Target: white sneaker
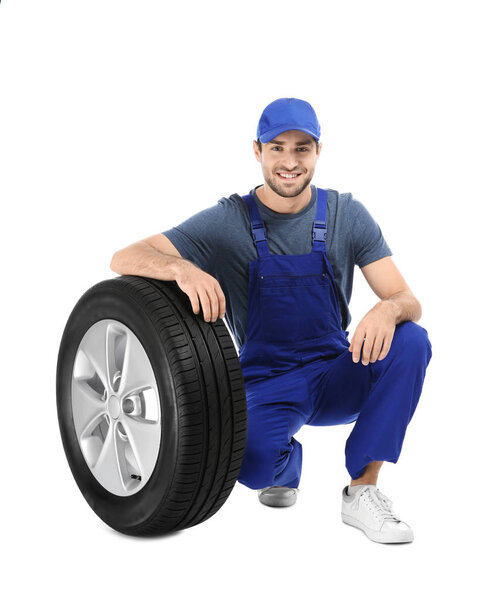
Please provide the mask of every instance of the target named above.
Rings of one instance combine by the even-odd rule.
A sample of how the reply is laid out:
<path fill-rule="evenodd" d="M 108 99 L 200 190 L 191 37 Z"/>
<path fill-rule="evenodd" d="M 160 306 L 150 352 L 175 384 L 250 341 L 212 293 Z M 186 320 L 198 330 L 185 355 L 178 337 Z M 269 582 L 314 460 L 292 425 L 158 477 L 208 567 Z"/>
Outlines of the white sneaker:
<path fill-rule="evenodd" d="M 369 484 L 361 488 L 353 495 L 347 495 L 347 485 L 342 491 L 342 509 L 341 514 L 343 522 L 360 529 L 373 541 L 381 543 L 389 543 L 412 542 L 414 538 L 413 532 L 409 525 L 399 519 L 392 509 L 393 503 L 373 485 Z"/>
<path fill-rule="evenodd" d="M 267 506 L 278 507 L 286 507 L 295 504 L 299 490 L 299 488 L 293 488 L 281 486 L 271 486 L 257 490 L 258 492 L 259 501 Z"/>

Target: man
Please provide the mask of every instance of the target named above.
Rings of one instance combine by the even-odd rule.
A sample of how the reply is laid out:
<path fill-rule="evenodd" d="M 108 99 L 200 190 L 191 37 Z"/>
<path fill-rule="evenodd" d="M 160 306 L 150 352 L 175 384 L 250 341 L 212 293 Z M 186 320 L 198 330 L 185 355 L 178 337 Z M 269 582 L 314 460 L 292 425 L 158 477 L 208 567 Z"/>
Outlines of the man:
<path fill-rule="evenodd" d="M 417 405 L 432 350 L 427 331 L 414 322 L 421 317 L 421 307 L 391 259 L 392 254 L 379 227 L 364 206 L 350 195 L 310 185 L 322 146 L 318 119 L 310 103 L 294 98 L 281 98 L 268 105 L 261 115 L 253 150 L 262 167 L 264 183 L 242 197 L 235 194 L 200 212 L 179 225 L 115 253 L 111 268 L 121 274 L 133 274 L 175 281 L 189 297 L 193 311 L 210 321 L 225 317 L 237 343 L 246 389 L 248 414 L 247 445 L 238 481 L 257 492 L 261 503 L 271 506 L 290 506 L 296 501 L 301 473 L 302 446 L 293 436 L 305 424 L 318 426 L 356 422 L 345 446 L 346 466 L 352 480 L 342 491 L 342 521 L 363 530 L 371 540 L 384 543 L 413 541 L 411 526 L 397 518 L 390 500 L 376 487 L 379 470 L 384 461 L 398 462 L 405 432 Z M 349 344 L 347 326 L 351 319 L 348 307 L 355 263 L 361 270 L 371 288 L 381 300 L 361 319 Z"/>

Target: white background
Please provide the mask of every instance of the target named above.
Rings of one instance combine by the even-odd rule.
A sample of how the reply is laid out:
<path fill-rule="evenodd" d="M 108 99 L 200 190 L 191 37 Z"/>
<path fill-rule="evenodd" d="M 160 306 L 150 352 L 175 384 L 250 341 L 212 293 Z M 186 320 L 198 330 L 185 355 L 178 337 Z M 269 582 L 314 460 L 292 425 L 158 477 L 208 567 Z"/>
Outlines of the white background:
<path fill-rule="evenodd" d="M 489 581 L 491 526 L 491 320 L 490 312 L 492 165 L 491 21 L 487 17 L 488 2 L 357 1 L 210 2 L 4 0 L 0 6 L 0 167 L 2 286 L 2 546 L 4 550 L 2 587 L 12 586 L 6 597 L 147 598 L 159 596 L 237 598 L 310 595 L 315 598 L 357 594 L 378 598 L 479 594 Z M 344 465 L 344 445 L 353 425 L 328 428 L 303 427 L 295 437 L 303 444 L 304 464 L 297 505 L 281 511 L 260 505 L 255 492 L 238 483 L 223 508 L 207 522 L 171 536 L 151 540 L 128 538 L 109 529 L 89 508 L 74 482 L 63 451 L 57 423 L 55 380 L 58 347 L 66 321 L 79 297 L 96 282 L 117 276 L 108 266 L 115 250 L 166 229 L 235 192 L 244 194 L 264 180 L 251 148 L 260 112 L 276 97 L 303 97 L 314 106 L 322 126 L 323 149 L 312 183 L 355 195 L 377 220 L 394 254 L 393 259 L 424 308 L 420 323 L 428 330 L 433 350 L 420 402 L 410 425 L 398 464 L 384 463 L 378 487 L 393 500 L 396 512 L 414 528 L 415 542 L 403 545 L 379 545 L 340 521 L 341 490 L 350 480 Z M 378 301 L 357 267 L 353 292 L 351 334 L 364 314 Z"/>

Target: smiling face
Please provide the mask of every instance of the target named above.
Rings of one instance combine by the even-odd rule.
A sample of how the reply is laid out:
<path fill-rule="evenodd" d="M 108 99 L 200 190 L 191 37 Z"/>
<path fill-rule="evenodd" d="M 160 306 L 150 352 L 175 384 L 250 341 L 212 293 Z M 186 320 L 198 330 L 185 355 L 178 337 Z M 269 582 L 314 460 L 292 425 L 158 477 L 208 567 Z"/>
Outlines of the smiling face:
<path fill-rule="evenodd" d="M 271 141 L 262 145 L 261 153 L 255 140 L 254 145 L 254 150 L 257 160 L 261 163 L 265 184 L 271 188 L 279 196 L 287 198 L 298 196 L 311 182 L 322 145 L 320 142 L 317 150 L 314 138 L 308 134 L 295 130 L 290 130 L 278 135 Z"/>

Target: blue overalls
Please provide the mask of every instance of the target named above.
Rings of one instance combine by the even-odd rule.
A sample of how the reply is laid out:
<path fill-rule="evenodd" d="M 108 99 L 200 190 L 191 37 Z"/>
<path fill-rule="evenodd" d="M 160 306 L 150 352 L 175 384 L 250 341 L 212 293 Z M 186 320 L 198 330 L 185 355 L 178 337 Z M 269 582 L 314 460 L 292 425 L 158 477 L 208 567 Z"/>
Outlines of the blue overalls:
<path fill-rule="evenodd" d="M 292 436 L 305 424 L 321 426 L 356 422 L 346 442 L 346 467 L 352 479 L 360 478 L 368 463 L 375 460 L 397 462 L 407 426 L 417 406 L 427 367 L 432 355 L 427 331 L 413 321 L 407 321 L 397 324 L 389 353 L 383 360 L 365 365 L 353 362 L 347 331 L 342 331 L 338 297 L 332 269 L 326 253 L 326 231 L 327 190 L 317 188 L 317 209 L 312 234 L 312 252 L 304 255 L 274 255 L 269 252 L 264 224 L 254 199 L 250 194 L 242 197 L 249 207 L 252 234 L 259 256 L 249 263 L 248 309 L 246 339 L 239 352 L 247 398 L 247 443 L 238 481 L 252 489 L 276 486 L 298 487 L 301 475 L 302 445 Z"/>

